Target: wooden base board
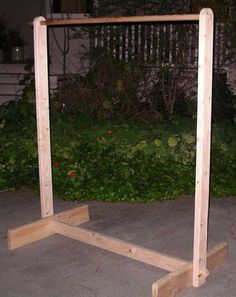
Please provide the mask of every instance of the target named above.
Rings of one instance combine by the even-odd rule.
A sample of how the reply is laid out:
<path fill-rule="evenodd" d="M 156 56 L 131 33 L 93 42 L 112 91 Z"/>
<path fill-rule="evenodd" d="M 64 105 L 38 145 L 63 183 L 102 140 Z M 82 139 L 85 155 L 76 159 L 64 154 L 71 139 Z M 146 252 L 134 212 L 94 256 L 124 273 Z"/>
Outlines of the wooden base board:
<path fill-rule="evenodd" d="M 153 284 L 152 289 L 152 297 L 174 297 L 176 293 L 184 289 L 191 287 L 193 282 L 193 266 L 192 262 L 188 262 L 162 253 L 141 247 L 127 242 L 112 238 L 102 234 L 87 230 L 83 228 L 75 226 L 88 222 L 89 218 L 88 206 L 85 205 L 77 208 L 60 213 L 8 231 L 8 246 L 10 250 L 23 246 L 54 234 L 60 234 L 112 252 L 163 269 L 172 272 Z M 228 243 L 221 243 L 208 253 L 207 266 L 210 272 L 223 265 L 227 258 L 228 250 Z"/>
<path fill-rule="evenodd" d="M 168 271 L 174 271 L 179 268 L 186 264 L 187 262 L 160 252 L 154 251 L 150 249 L 144 248 L 137 245 L 133 244 L 104 235 L 96 232 L 90 231 L 84 228 L 71 226 L 67 224 L 55 221 L 54 224 L 54 232 L 89 244 L 111 252 L 133 259 Z"/>
<path fill-rule="evenodd" d="M 176 293 L 188 288 L 192 287 L 193 279 L 193 265 L 191 261 L 189 263 L 181 267 L 175 271 L 167 275 L 153 284 L 152 289 L 152 297 L 174 297 Z M 207 267 L 210 273 L 215 270 L 224 264 L 228 256 L 228 243 L 221 243 L 208 252 L 207 261 Z"/>
<path fill-rule="evenodd" d="M 89 217 L 88 206 L 82 206 L 69 210 L 68 210 L 46 218 L 38 220 L 32 223 L 24 225 L 20 227 L 15 228 L 8 231 L 8 249 L 12 250 L 20 247 L 34 242 L 49 236 L 55 234 L 54 229 L 52 224 L 54 220 L 58 220 L 61 222 L 67 223 L 76 226 L 85 223 L 89 221 Z"/>

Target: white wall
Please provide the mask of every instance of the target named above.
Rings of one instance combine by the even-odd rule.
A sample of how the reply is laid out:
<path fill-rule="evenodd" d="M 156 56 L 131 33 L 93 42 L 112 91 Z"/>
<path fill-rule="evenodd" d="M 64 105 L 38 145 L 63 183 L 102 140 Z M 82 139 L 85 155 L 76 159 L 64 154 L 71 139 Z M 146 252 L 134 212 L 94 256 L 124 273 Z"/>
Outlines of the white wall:
<path fill-rule="evenodd" d="M 66 31 L 66 36 L 69 32 L 69 39 L 70 40 L 66 39 L 69 44 L 69 50 L 66 56 L 66 72 L 69 73 L 84 72 L 88 69 L 89 65 L 89 59 L 88 55 L 89 47 L 89 41 L 88 36 L 85 36 L 81 39 L 76 39 L 72 38 L 74 33 L 72 30 Z M 49 49 L 50 71 L 51 74 L 63 74 L 63 57 L 62 50 L 64 49 L 64 45 L 65 33 L 64 28 L 49 28 L 48 34 L 49 38 Z"/>

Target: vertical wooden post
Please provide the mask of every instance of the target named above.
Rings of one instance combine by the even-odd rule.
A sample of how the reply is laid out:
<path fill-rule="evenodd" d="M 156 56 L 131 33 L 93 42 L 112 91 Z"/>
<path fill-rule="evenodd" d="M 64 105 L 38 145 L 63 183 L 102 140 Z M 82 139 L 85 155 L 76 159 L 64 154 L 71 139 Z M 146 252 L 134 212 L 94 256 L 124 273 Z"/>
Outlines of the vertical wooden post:
<path fill-rule="evenodd" d="M 212 87 L 213 48 L 213 39 L 214 17 L 211 9 L 202 9 L 200 13 L 199 26 L 199 38 L 198 85 L 197 138 L 196 176 L 195 197 L 195 212 L 194 235 L 193 268 L 193 286 L 198 287 L 204 283 L 208 274 L 206 265 L 207 255 L 207 240 L 209 197 L 210 167 L 211 126 Z"/>
<path fill-rule="evenodd" d="M 40 22 L 46 20 L 42 17 L 38 17 L 34 19 L 34 56 L 35 76 L 36 98 L 37 127 L 38 150 L 39 166 L 40 189 L 41 205 L 41 214 L 42 218 L 49 216 L 53 214 L 53 198 L 52 183 L 51 160 L 50 130 L 49 113 L 49 98 L 48 75 L 47 46 L 47 26 L 40 23 Z"/>

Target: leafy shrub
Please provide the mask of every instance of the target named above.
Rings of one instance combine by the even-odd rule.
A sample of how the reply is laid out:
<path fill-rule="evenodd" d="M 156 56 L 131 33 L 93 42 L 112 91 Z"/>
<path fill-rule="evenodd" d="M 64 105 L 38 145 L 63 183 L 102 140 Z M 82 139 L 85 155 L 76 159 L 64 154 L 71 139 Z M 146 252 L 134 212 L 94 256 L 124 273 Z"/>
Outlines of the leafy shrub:
<path fill-rule="evenodd" d="M 59 101 L 61 101 L 63 107 L 63 111 L 75 114 L 82 113 L 86 113 L 98 119 L 106 119 L 122 117 L 127 118 L 131 116 L 135 117 L 139 115 L 140 111 L 147 110 L 147 103 L 140 101 L 137 92 L 140 88 L 139 86 L 141 78 L 145 80 L 145 71 L 143 66 L 136 62 L 130 63 L 123 61 L 116 60 L 113 56 L 103 52 L 98 52 L 94 64 L 85 76 L 69 76 L 66 87 L 59 96 Z"/>
<path fill-rule="evenodd" d="M 55 187 L 63 194 L 66 185 L 66 195 L 74 199 L 94 199 L 144 201 L 169 198 L 174 197 L 182 193 L 191 191 L 191 173 L 189 176 L 189 171 L 194 162 L 194 154 L 192 151 L 192 146 L 182 139 L 180 135 L 169 137 L 166 135 L 161 137 L 161 131 L 157 130 L 153 135 L 151 130 L 143 130 L 139 131 L 139 127 L 119 126 L 110 125 L 108 126 L 94 128 L 88 132 L 87 130 L 81 131 L 77 137 L 63 150 L 57 150 L 54 155 L 54 175 Z M 176 156 L 177 145 L 173 144 L 173 139 L 180 142 L 178 146 L 182 151 L 182 155 Z M 168 186 L 176 182 L 180 185 L 179 189 Z M 70 177 L 64 180 L 64 184 L 61 182 L 65 176 Z"/>
<path fill-rule="evenodd" d="M 231 91 L 230 87 L 227 82 L 227 73 L 223 72 L 217 72 L 214 74 L 213 87 L 213 119 L 218 122 L 226 119 L 230 121 L 236 121 L 236 95 Z"/>
<path fill-rule="evenodd" d="M 180 195 L 194 192 L 195 160 L 195 136 L 194 129 L 195 123 L 179 118 L 174 118 L 171 124 L 145 125 L 138 124 L 133 121 L 112 121 L 103 122 L 93 121 L 80 117 L 70 117 L 65 114 L 52 113 L 52 159 L 54 190 L 56 194 L 67 199 L 77 199 L 81 200 L 96 199 L 112 201 L 150 201 L 174 198 Z M 20 100 L 0 107 L 0 135 L 1 139 L 0 152 L 0 186 L 2 190 L 10 188 L 18 188 L 25 186 L 31 189 L 38 190 L 38 174 L 35 118 L 34 105 L 25 100 Z M 212 153 L 212 178 L 211 187 L 213 195 L 236 195 L 236 154 L 235 127 L 228 123 L 214 127 Z"/>
<path fill-rule="evenodd" d="M 0 136 L 1 140 L 0 151 L 0 189 L 11 188 L 13 187 L 17 189 L 23 185 L 31 187 L 37 185 L 38 181 L 38 168 L 36 142 L 36 130 L 35 115 L 33 105 L 24 99 L 17 101 L 12 101 L 7 104 L 0 106 Z"/>
<path fill-rule="evenodd" d="M 191 116 L 195 104 L 188 100 L 180 86 L 180 81 L 183 85 L 183 68 L 181 71 L 165 66 L 159 68 L 153 67 L 141 60 L 135 59 L 129 62 L 116 59 L 111 53 L 97 50 L 93 64 L 87 74 L 83 75 L 73 75 L 69 76 L 65 87 L 54 99 L 54 106 L 58 110 L 72 114 L 85 113 L 90 115 L 98 119 L 108 119 L 121 118 L 126 119 L 131 117 L 144 122 L 151 123 L 159 122 L 176 114 L 187 116 Z"/>

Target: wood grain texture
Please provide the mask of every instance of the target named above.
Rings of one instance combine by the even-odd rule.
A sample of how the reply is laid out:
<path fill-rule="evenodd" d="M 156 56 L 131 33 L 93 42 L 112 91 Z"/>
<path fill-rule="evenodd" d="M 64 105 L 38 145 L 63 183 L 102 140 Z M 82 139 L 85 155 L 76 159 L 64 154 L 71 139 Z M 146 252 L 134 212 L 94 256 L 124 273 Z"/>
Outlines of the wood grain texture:
<path fill-rule="evenodd" d="M 152 297 L 174 297 L 176 293 L 188 288 L 192 287 L 193 270 L 193 266 L 192 262 L 191 262 L 181 267 L 175 271 L 167 275 L 153 284 L 152 289 Z M 212 272 L 224 264 L 228 256 L 228 243 L 221 243 L 215 247 L 208 253 L 207 258 L 207 267 L 210 273 Z"/>
<path fill-rule="evenodd" d="M 11 250 L 15 249 L 34 242 L 54 234 L 52 226 L 52 217 L 46 217 L 48 218 L 41 219 L 32 223 L 28 224 L 9 230 L 8 231 L 8 248 Z"/>
<path fill-rule="evenodd" d="M 65 20 L 59 19 L 41 21 L 42 26 L 43 25 L 51 26 L 66 25 L 76 25 L 95 24 L 116 23 L 131 23 L 152 22 L 165 22 L 186 21 L 198 21 L 199 19 L 199 14 L 184 14 L 180 15 L 162 15 L 140 16 L 118 17 L 113 17 L 91 18 L 87 18 L 67 19 L 63 19 Z"/>
<path fill-rule="evenodd" d="M 54 220 L 58 220 L 58 221 L 62 222 L 75 226 L 85 223 L 89 221 L 89 216 L 88 205 L 83 205 L 85 206 L 80 206 L 76 208 L 71 209 L 66 211 L 61 212 L 53 216 Z"/>
<path fill-rule="evenodd" d="M 207 238 L 209 198 L 210 170 L 210 159 L 211 137 L 211 121 L 212 99 L 212 79 L 213 57 L 213 41 L 214 17 L 211 9 L 202 9 L 200 14 L 199 25 L 199 43 L 198 94 L 197 117 L 197 135 L 196 168 L 195 199 L 195 211 L 194 234 L 193 267 L 193 285 L 197 287 L 201 285 L 205 282 L 207 274 L 206 264 L 207 250 Z"/>
<path fill-rule="evenodd" d="M 34 56 L 35 78 L 36 109 L 37 121 L 37 130 L 38 152 L 39 168 L 40 190 L 41 212 L 41 216 L 42 218 L 53 215 L 53 198 L 52 181 L 51 158 L 50 126 L 49 113 L 49 88 L 48 75 L 47 42 L 47 28 L 40 23 L 45 20 L 43 17 L 38 17 L 34 19 Z"/>
<path fill-rule="evenodd" d="M 20 247 L 34 242 L 49 236 L 55 234 L 53 227 L 53 220 L 57 220 L 71 224 L 75 226 L 88 222 L 89 220 L 88 206 L 84 205 L 73 209 L 58 213 L 58 214 L 38 220 L 34 222 L 12 229 L 8 230 L 8 247 L 10 250 L 15 249 Z"/>
<path fill-rule="evenodd" d="M 70 226 L 70 225 L 59 222 L 54 222 L 54 232 L 62 235 L 68 237 L 75 239 L 103 249 L 136 260 L 168 271 L 172 271 L 186 264 L 186 261 L 181 260 L 171 256 L 138 246 L 137 245 L 120 240 L 112 238 L 108 236 L 98 233 L 79 227 Z"/>

